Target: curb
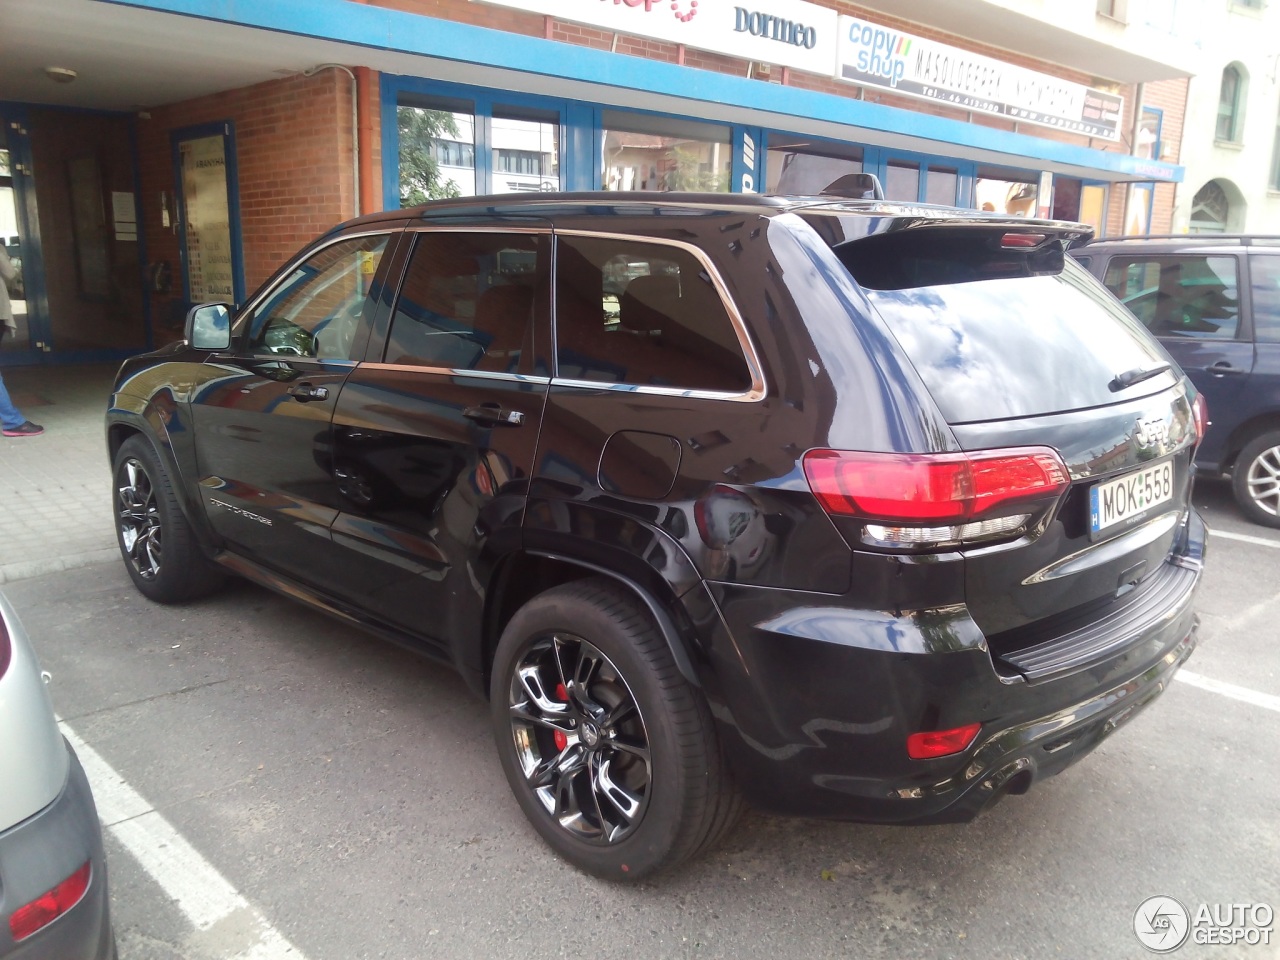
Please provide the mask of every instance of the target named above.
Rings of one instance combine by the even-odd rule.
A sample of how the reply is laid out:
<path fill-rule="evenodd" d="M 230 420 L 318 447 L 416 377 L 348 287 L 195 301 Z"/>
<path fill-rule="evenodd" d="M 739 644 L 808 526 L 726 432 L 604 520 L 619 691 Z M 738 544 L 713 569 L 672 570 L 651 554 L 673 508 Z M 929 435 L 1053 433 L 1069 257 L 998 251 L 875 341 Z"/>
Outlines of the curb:
<path fill-rule="evenodd" d="M 48 574 L 119 560 L 119 549 L 113 548 L 83 552 L 65 557 L 12 563 L 0 565 L 0 584 L 4 584 Z"/>

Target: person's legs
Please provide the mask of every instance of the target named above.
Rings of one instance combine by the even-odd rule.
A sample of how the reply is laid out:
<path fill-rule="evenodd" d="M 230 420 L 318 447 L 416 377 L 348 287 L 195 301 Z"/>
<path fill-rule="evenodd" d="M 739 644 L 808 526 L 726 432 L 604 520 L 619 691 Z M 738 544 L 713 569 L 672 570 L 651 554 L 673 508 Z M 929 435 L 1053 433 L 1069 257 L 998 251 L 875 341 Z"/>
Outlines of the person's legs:
<path fill-rule="evenodd" d="M 13 404 L 3 380 L 0 375 L 0 424 L 6 432 L 18 429 L 27 423 L 26 418 Z"/>

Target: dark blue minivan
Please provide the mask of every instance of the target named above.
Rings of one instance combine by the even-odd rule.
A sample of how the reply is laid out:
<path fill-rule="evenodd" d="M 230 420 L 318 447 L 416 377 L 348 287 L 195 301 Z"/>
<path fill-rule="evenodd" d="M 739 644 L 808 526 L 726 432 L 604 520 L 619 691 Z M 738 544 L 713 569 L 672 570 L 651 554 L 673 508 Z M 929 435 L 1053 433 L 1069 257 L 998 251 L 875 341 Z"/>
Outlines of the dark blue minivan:
<path fill-rule="evenodd" d="M 1160 341 L 1206 398 L 1211 425 L 1195 457 L 1198 474 L 1230 478 L 1237 503 L 1253 522 L 1280 528 L 1280 237 L 1199 236 L 1135 237 L 1097 240 L 1072 250 L 1073 255 L 1107 286 Z"/>

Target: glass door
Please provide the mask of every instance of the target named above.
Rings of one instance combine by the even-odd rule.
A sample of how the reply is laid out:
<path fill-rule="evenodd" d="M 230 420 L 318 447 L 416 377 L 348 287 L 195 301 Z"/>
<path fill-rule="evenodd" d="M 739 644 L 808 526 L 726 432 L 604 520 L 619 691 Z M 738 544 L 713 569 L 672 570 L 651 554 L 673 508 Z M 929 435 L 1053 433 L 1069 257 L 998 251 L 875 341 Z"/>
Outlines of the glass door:
<path fill-rule="evenodd" d="M 214 302 L 241 303 L 244 298 L 243 268 L 241 260 L 233 135 L 230 124 L 220 124 L 178 131 L 173 134 L 178 201 L 184 296 L 189 303 Z"/>
<path fill-rule="evenodd" d="M 37 238 L 31 235 L 29 225 L 35 221 L 35 194 L 32 179 L 30 146 L 24 118 L 19 111 L 0 107 L 0 246 L 4 252 L 0 261 L 0 279 L 5 289 L 0 296 L 0 314 L 5 329 L 0 341 L 0 356 L 8 363 L 30 363 L 39 360 L 49 348 L 47 330 L 40 304 L 40 263 Z"/>

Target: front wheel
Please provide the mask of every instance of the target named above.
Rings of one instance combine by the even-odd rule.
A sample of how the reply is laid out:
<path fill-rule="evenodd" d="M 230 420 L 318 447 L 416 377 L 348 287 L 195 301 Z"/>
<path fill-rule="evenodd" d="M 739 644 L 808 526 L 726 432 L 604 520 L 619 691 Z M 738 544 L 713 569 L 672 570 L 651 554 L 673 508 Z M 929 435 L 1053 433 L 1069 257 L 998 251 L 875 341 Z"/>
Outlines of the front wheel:
<path fill-rule="evenodd" d="M 555 851 L 581 870 L 606 879 L 637 880 L 695 856 L 718 840 L 735 822 L 743 804 L 723 763 L 708 706 L 680 674 L 666 645 L 642 604 L 624 588 L 607 580 L 593 579 L 558 586 L 530 600 L 508 623 L 497 648 L 491 682 L 491 716 L 502 765 L 518 802 L 535 828 Z"/>
<path fill-rule="evenodd" d="M 1233 470 L 1232 483 L 1234 496 L 1245 515 L 1254 522 L 1267 526 L 1280 528 L 1280 430 L 1259 435 L 1243 448 L 1237 459 Z"/>
<path fill-rule="evenodd" d="M 118 544 L 128 572 L 139 591 L 152 600 L 168 603 L 190 600 L 211 592 L 222 583 L 223 576 L 202 553 L 188 522 L 179 505 L 171 482 L 154 449 L 144 437 L 135 435 L 122 444 L 115 457 L 113 470 Z"/>

